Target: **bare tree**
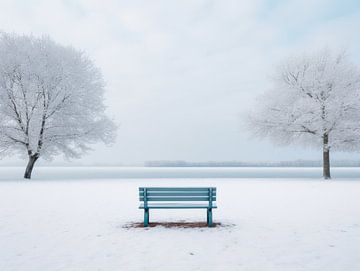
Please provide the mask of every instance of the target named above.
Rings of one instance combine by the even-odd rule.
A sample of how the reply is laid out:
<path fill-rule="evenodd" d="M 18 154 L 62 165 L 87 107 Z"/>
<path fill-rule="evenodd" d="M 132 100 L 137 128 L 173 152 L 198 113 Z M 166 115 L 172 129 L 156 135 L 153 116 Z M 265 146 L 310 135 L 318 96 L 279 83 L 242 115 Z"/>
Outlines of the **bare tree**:
<path fill-rule="evenodd" d="M 331 178 L 330 169 L 330 150 L 349 151 L 358 150 L 360 139 L 360 74 L 358 70 L 348 59 L 345 53 L 334 53 L 327 50 L 323 50 L 312 54 L 297 56 L 290 58 L 280 65 L 273 79 L 273 88 L 261 97 L 255 111 L 251 114 L 250 119 L 251 128 L 258 136 L 271 138 L 277 143 L 284 144 L 295 143 L 318 148 L 322 147 L 323 155 L 323 175 L 325 179 Z"/>
<path fill-rule="evenodd" d="M 108 143 L 113 141 L 115 133 L 115 126 L 111 120 L 106 117 L 103 101 L 104 83 L 100 72 L 85 54 L 70 47 L 65 47 L 58 44 L 46 37 L 38 38 L 31 36 L 18 36 L 14 34 L 0 33 L 0 151 L 2 155 L 20 154 L 28 156 L 28 162 L 25 173 L 23 178 L 31 178 L 33 166 L 40 156 L 49 159 L 62 153 L 66 158 L 78 158 L 89 149 L 89 144 L 101 141 Z"/>

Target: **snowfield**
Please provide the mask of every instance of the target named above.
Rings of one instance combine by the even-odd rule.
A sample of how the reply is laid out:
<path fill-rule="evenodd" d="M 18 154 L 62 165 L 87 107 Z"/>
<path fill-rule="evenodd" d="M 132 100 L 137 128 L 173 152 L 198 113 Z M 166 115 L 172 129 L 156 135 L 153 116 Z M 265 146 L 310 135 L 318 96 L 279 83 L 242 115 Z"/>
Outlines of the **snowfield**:
<path fill-rule="evenodd" d="M 64 270 L 68 271 L 91 270 L 155 270 L 255 270 L 328 270 L 360 271 L 360 181 L 353 179 L 340 179 L 329 181 L 318 179 L 254 179 L 151 179 L 33 180 L 29 181 L 17 180 L 0 180 L 0 271 L 45 271 Z M 127 228 L 130 223 L 143 221 L 143 211 L 138 209 L 138 186 L 206 186 L 217 186 L 218 192 L 218 209 L 214 211 L 214 221 L 223 223 L 223 227 L 211 228 Z M 151 210 L 150 221 L 170 222 L 183 220 L 191 222 L 206 220 L 205 210 Z"/>

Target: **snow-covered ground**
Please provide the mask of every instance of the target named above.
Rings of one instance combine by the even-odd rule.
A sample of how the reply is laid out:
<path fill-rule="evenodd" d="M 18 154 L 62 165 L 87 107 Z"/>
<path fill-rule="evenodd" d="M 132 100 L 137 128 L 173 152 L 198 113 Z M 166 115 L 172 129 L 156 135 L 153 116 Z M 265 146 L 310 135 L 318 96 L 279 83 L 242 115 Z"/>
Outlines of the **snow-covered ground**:
<path fill-rule="evenodd" d="M 16 180 L 0 180 L 0 271 L 35 271 L 122 270 L 126 271 L 137 270 L 255 270 L 310 270 L 345 271 L 360 270 L 360 181 L 353 179 L 339 179 L 328 181 L 317 179 L 254 179 L 150 179 L 34 180 L 30 181 Z M 138 208 L 138 186 L 171 186 L 216 186 L 218 190 L 218 209 L 214 211 L 214 221 L 223 223 L 225 227 L 211 228 L 126 228 L 129 223 L 142 221 L 143 213 Z M 205 221 L 205 210 L 158 210 L 151 212 L 150 221 Z"/>

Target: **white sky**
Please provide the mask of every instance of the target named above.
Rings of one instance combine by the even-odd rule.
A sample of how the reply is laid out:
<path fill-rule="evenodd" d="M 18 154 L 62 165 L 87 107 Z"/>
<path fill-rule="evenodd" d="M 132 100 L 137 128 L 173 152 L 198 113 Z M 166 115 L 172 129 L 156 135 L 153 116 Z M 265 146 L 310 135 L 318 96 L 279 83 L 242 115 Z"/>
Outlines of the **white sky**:
<path fill-rule="evenodd" d="M 13 1 L 0 0 L 0 29 L 4 31 L 39 35 L 46 34 L 62 44 L 71 45 L 86 52 L 101 69 L 107 84 L 106 101 L 109 113 L 119 125 L 117 142 L 111 147 L 95 146 L 95 150 L 79 162 L 95 164 L 118 163 L 126 164 L 152 160 L 187 160 L 191 161 L 230 160 L 252 161 L 263 160 L 321 159 L 321 152 L 292 147 L 278 147 L 265 140 L 253 139 L 241 125 L 241 119 L 253 105 L 257 96 L 268 89 L 273 67 L 287 55 L 301 51 L 326 47 L 332 48 L 346 48 L 355 63 L 360 64 L 360 1 L 307 1 L 303 0 L 287 1 L 263 1 L 257 0 L 239 1 L 199 1 L 195 0 L 163 1 L 70 0 L 56 1 Z M 336 154 L 336 158 L 359 159 L 359 154 Z M 0 164 L 5 164 L 15 160 L 6 158 Z"/>

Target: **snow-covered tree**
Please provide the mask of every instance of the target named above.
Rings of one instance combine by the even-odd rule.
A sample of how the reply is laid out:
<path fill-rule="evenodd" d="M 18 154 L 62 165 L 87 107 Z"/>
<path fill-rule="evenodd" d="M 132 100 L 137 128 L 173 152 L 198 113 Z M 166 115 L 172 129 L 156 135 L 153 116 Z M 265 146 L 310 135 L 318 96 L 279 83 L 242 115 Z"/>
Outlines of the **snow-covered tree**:
<path fill-rule="evenodd" d="M 277 70 L 273 79 L 273 87 L 260 98 L 255 110 L 250 116 L 250 125 L 255 134 L 262 137 L 268 137 L 281 144 L 295 143 L 323 149 L 323 175 L 325 179 L 330 179 L 330 150 L 349 151 L 358 151 L 360 139 L 360 72 L 349 60 L 345 53 L 335 53 L 328 50 L 323 50 L 318 52 L 291 57 L 282 63 Z"/>
<path fill-rule="evenodd" d="M 115 125 L 105 114 L 105 107 L 103 102 L 104 82 L 100 72 L 85 54 L 70 47 L 61 46 L 47 37 L 38 38 L 31 36 L 20 36 L 13 34 L 0 33 L 0 152 L 3 156 L 17 154 L 28 156 L 28 162 L 25 173 L 23 178 L 31 178 L 32 169 L 39 157 L 49 159 L 62 153 L 66 158 L 78 158 L 89 150 L 89 144 L 101 141 L 108 143 L 113 141 L 115 134 Z"/>

